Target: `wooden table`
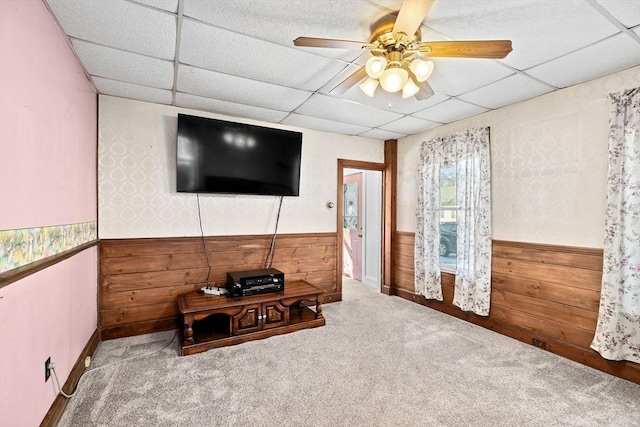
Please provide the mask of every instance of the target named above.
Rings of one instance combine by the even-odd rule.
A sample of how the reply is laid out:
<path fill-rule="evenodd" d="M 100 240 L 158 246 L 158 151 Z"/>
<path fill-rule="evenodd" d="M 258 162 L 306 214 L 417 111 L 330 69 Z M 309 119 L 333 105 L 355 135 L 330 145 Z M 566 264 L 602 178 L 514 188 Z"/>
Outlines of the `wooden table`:
<path fill-rule="evenodd" d="M 325 320 L 322 314 L 322 299 L 323 291 L 303 281 L 285 283 L 285 290 L 281 292 L 233 298 L 229 297 L 204 294 L 193 292 L 182 295 L 178 298 L 178 304 L 183 323 L 181 353 L 186 356 L 213 348 L 237 344 L 248 341 L 325 325 Z"/>

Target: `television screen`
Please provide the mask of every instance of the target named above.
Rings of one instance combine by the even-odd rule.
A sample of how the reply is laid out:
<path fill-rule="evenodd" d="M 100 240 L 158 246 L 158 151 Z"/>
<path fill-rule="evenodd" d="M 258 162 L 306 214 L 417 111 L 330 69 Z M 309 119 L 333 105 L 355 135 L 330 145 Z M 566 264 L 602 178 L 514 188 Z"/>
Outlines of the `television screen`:
<path fill-rule="evenodd" d="M 177 192 L 268 195 L 298 196 L 301 158 L 302 133 L 296 132 L 193 116 L 178 114 L 177 148 Z"/>

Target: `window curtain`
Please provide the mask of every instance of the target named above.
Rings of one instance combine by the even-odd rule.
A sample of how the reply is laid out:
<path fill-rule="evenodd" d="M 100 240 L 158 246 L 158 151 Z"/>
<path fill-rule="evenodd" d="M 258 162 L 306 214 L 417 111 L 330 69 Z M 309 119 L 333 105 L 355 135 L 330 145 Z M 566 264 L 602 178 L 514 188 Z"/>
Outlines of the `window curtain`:
<path fill-rule="evenodd" d="M 610 119 L 607 197 L 607 208 L 605 222 L 604 256 L 601 295 L 597 328 L 591 347 L 608 360 L 628 360 L 640 364 L 640 87 L 610 95 L 613 106 Z"/>
<path fill-rule="evenodd" d="M 431 141 L 422 143 L 419 157 L 415 250 L 415 292 L 429 299 L 442 300 L 440 260 L 439 253 L 440 229 L 440 168 L 456 166 L 457 239 L 455 283 L 453 304 L 465 311 L 470 311 L 485 316 L 489 314 L 490 296 L 491 256 L 490 158 L 489 135 L 489 128 L 478 128 Z"/>

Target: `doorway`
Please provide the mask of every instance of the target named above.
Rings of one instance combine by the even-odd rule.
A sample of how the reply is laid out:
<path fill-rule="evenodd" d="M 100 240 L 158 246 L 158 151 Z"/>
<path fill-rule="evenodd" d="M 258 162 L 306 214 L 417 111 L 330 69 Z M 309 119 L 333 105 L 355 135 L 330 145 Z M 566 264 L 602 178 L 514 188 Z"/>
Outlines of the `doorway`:
<path fill-rule="evenodd" d="M 349 283 L 357 281 L 372 287 L 377 291 L 381 291 L 383 280 L 383 182 L 384 164 L 379 163 L 338 160 L 338 210 L 337 214 L 338 228 L 338 275 L 337 279 L 339 292 L 342 292 L 342 276 L 349 278 Z"/>

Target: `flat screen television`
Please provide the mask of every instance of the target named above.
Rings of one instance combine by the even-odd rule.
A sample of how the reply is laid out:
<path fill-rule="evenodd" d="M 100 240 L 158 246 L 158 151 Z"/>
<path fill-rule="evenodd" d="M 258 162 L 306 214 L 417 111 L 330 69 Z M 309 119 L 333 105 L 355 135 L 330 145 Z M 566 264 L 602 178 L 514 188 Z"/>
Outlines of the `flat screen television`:
<path fill-rule="evenodd" d="M 180 114 L 178 118 L 177 145 L 177 192 L 267 195 L 288 196 L 299 196 L 299 187 L 302 141 L 302 133 L 284 130 Z"/>

